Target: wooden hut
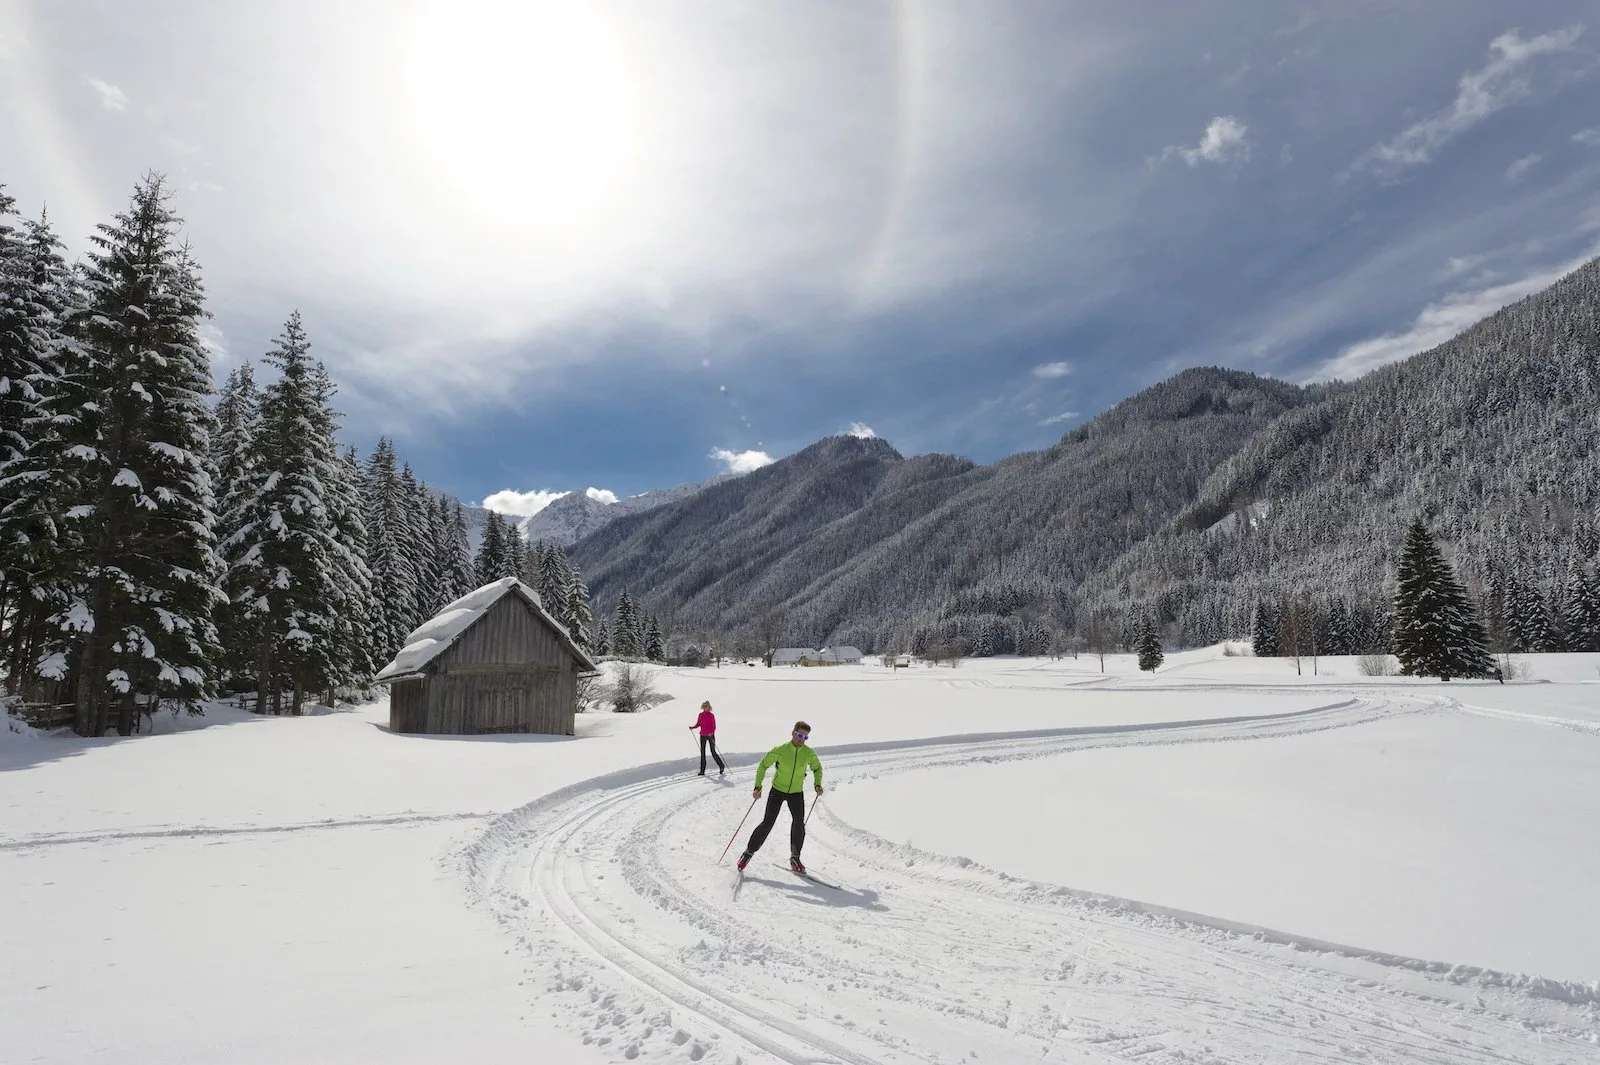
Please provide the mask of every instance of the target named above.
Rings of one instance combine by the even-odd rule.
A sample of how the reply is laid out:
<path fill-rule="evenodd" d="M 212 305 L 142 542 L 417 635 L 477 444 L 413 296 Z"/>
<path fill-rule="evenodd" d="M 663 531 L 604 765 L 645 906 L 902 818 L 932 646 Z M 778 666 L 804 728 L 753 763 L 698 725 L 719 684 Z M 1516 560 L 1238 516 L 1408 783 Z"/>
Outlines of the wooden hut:
<path fill-rule="evenodd" d="M 574 734 L 578 677 L 599 670 L 594 660 L 542 606 L 536 590 L 510 576 L 480 588 L 443 608 L 436 616 L 409 634 L 401 651 L 374 679 L 391 687 L 391 730 L 397 733 L 473 735 L 503 733 Z"/>

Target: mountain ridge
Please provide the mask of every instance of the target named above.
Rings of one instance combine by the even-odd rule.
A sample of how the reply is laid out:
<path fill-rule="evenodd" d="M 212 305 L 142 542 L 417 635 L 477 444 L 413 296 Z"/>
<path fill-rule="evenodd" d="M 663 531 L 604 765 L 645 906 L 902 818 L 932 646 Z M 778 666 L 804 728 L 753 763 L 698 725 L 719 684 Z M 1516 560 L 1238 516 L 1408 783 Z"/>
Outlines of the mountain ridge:
<path fill-rule="evenodd" d="M 762 615 L 781 614 L 784 641 L 807 644 L 852 643 L 871 649 L 942 644 L 974 654 L 1057 644 L 1095 616 L 1119 631 L 1150 614 L 1180 646 L 1243 635 L 1257 602 L 1302 598 L 1357 619 L 1351 650 L 1383 649 L 1388 568 L 1405 520 L 1414 512 L 1428 515 L 1487 609 L 1516 597 L 1521 612 L 1560 622 L 1565 584 L 1595 565 L 1600 516 L 1600 258 L 1440 345 L 1351 381 L 1301 385 L 1222 367 L 1189 368 L 1128 398 L 1046 447 L 981 466 L 956 456 L 903 456 L 886 442 L 829 437 L 750 475 L 735 490 L 721 485 L 645 514 L 625 516 L 571 546 L 602 608 L 625 588 L 680 630 L 752 636 Z"/>

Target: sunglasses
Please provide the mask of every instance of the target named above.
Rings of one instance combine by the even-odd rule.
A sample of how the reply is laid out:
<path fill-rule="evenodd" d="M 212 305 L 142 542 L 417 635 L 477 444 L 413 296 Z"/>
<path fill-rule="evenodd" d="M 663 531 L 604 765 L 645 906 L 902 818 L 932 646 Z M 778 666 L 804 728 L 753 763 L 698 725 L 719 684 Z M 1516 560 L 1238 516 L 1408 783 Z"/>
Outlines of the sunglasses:
<path fill-rule="evenodd" d="M 810 733 L 796 731 L 792 735 L 797 739 L 804 741 L 808 739 Z"/>

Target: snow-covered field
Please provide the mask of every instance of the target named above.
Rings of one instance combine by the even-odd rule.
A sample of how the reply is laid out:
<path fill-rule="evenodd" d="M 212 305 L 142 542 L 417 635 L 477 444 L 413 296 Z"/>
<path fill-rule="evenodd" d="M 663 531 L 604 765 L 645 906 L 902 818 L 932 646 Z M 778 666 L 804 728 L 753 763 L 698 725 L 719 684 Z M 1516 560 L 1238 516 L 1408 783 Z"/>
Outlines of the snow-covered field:
<path fill-rule="evenodd" d="M 383 704 L 330 716 L 264 720 L 226 709 L 140 737 L 94 741 L 0 734 L 0 1062 L 706 1061 L 711 1062 L 1600 1062 L 1600 656 L 1529 656 L 1534 679 L 1505 685 L 1362 677 L 1351 659 L 1326 659 L 1297 677 L 1292 662 L 1226 657 L 1214 649 L 1174 655 L 1153 678 L 1117 659 L 964 661 L 959 667 L 660 670 L 657 685 L 676 698 L 643 715 L 581 715 L 578 738 L 391 736 Z M 813 816 L 805 857 L 826 887 L 783 870 L 786 818 L 740 882 L 722 851 L 749 805 L 752 763 L 800 717 L 810 721 L 831 789 Z M 694 777 L 693 710 L 704 697 L 716 704 L 729 779 Z"/>

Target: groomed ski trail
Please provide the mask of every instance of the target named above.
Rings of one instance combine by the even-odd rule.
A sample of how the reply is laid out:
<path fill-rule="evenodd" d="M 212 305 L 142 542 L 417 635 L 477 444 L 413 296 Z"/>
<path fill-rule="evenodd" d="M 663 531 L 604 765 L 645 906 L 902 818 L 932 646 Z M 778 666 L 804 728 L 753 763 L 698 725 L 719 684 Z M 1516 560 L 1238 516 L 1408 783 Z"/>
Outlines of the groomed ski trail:
<path fill-rule="evenodd" d="M 675 762 L 640 767 L 564 789 L 495 820 L 460 855 L 471 898 L 489 911 L 527 958 L 532 1014 L 550 1014 L 599 1052 L 595 1060 L 838 1063 L 966 1061 L 1228 1063 L 1330 1062 L 1557 1065 L 1600 1061 L 1600 988 L 1393 956 L 1025 880 L 881 839 L 833 818 L 825 802 L 812 821 L 805 856 L 839 888 L 811 884 L 785 870 L 747 870 L 740 891 L 731 892 L 732 859 L 718 867 L 714 859 L 749 800 L 742 789 L 709 789 Z M 1332 705 L 1277 715 L 858 744 L 823 751 L 831 781 L 931 767 L 1037 758 L 1092 748 L 1239 741 L 1358 726 L 1381 716 L 1440 710 L 1438 700 L 1360 693 Z M 767 849 L 782 852 L 787 826 L 781 820 Z M 729 759 L 730 772 L 754 761 Z"/>

